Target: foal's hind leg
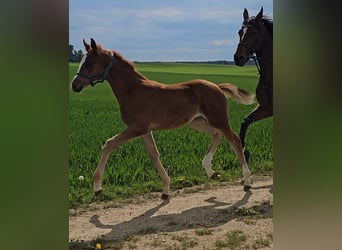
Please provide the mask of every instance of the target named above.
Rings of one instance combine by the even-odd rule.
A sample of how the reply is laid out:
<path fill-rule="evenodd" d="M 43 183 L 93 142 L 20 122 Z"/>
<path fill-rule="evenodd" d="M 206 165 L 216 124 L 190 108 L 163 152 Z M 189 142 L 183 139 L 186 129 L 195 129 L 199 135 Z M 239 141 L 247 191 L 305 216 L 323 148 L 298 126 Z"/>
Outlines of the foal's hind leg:
<path fill-rule="evenodd" d="M 223 134 L 227 140 L 229 144 L 233 149 L 235 153 L 239 160 L 244 178 L 244 190 L 246 191 L 250 189 L 251 187 L 251 173 L 249 169 L 244 155 L 243 150 L 240 139 L 232 130 L 230 127 L 228 127 L 222 131 Z"/>
<path fill-rule="evenodd" d="M 212 166 L 211 162 L 216 151 L 218 145 L 222 136 L 219 131 L 209 124 L 205 118 L 199 117 L 192 121 L 188 126 L 198 131 L 211 135 L 211 143 L 203 160 L 202 161 L 202 165 L 206 172 L 208 176 L 209 177 L 213 179 L 217 177 L 216 173 L 212 170 Z"/>
<path fill-rule="evenodd" d="M 202 161 L 203 168 L 204 168 L 207 174 L 210 178 L 215 179 L 217 176 L 216 172 L 212 170 L 212 164 L 211 162 L 218 146 L 221 138 L 221 134 L 217 133 L 212 135 L 211 136 L 211 143 L 208 149 L 207 153 Z"/>
<path fill-rule="evenodd" d="M 155 166 L 162 180 L 163 184 L 163 192 L 161 198 L 163 199 L 167 199 L 169 198 L 170 180 L 163 166 L 162 166 L 161 162 L 159 158 L 159 153 L 155 144 L 155 142 L 153 137 L 152 132 L 149 133 L 141 137 L 146 151 L 152 162 Z"/>

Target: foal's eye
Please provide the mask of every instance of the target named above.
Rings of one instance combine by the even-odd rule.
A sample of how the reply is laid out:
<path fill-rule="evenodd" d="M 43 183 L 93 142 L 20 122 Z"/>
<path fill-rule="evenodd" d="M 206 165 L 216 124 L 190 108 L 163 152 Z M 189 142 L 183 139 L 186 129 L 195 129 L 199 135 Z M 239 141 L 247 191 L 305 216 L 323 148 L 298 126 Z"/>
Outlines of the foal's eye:
<path fill-rule="evenodd" d="M 243 33 L 242 29 L 241 28 L 238 32 L 238 35 L 241 37 Z"/>

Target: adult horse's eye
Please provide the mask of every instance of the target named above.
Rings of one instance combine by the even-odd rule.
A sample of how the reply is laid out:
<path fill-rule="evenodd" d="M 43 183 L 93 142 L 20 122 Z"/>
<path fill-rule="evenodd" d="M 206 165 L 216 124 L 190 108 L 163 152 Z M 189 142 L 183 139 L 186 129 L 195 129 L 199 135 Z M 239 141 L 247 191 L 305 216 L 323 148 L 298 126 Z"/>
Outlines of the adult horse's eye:
<path fill-rule="evenodd" d="M 250 31 L 251 35 L 255 36 L 257 32 L 255 29 L 251 29 Z"/>

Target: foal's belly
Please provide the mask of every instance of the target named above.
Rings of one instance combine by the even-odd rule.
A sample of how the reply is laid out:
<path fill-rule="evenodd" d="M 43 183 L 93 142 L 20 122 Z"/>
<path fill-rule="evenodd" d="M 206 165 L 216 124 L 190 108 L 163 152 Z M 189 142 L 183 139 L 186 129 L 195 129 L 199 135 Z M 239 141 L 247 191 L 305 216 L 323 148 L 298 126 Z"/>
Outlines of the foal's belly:
<path fill-rule="evenodd" d="M 185 113 L 176 115 L 173 115 L 161 114 L 155 118 L 160 118 L 158 119 L 153 119 L 153 120 L 150 125 L 151 130 L 162 130 L 173 129 L 181 127 L 188 124 L 196 118 L 201 116 L 202 115 L 197 112 L 192 112 L 188 114 Z"/>

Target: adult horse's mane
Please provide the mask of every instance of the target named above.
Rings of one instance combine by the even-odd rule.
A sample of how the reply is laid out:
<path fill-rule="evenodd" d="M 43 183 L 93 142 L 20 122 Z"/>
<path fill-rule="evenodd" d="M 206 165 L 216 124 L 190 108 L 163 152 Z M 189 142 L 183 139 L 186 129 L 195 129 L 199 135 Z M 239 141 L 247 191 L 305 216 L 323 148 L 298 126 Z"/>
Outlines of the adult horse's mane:
<path fill-rule="evenodd" d="M 262 20 L 262 22 L 263 22 L 270 33 L 272 36 L 273 34 L 273 20 L 271 18 L 264 16 Z"/>
<path fill-rule="evenodd" d="M 263 15 L 262 21 L 263 25 L 264 23 L 267 29 L 273 37 L 273 21 L 270 17 L 264 16 Z M 255 16 L 253 16 L 249 19 L 248 23 L 253 24 L 255 23 Z"/>

